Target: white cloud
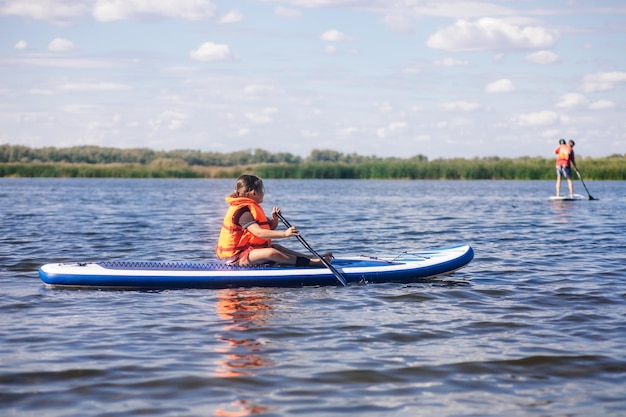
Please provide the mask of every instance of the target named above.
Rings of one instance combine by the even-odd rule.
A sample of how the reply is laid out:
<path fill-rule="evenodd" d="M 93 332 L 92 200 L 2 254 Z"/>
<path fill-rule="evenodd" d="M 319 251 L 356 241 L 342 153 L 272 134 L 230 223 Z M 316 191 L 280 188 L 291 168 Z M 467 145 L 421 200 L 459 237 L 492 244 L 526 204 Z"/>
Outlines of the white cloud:
<path fill-rule="evenodd" d="M 319 136 L 319 132 L 306 129 L 302 129 L 304 130 L 301 130 L 301 136 L 305 138 L 312 138 L 317 137 Z"/>
<path fill-rule="evenodd" d="M 321 35 L 320 38 L 321 39 L 325 41 L 334 42 L 349 41 L 353 39 L 349 36 L 337 30 L 328 30 Z"/>
<path fill-rule="evenodd" d="M 500 79 L 489 84 L 485 86 L 485 92 L 490 93 L 506 93 L 515 91 L 515 87 L 513 83 L 510 79 Z"/>
<path fill-rule="evenodd" d="M 383 22 L 389 26 L 393 31 L 400 33 L 409 33 L 413 32 L 415 27 L 415 23 L 414 18 L 406 13 L 398 12 L 394 12 L 388 14 L 384 17 Z"/>
<path fill-rule="evenodd" d="M 69 83 L 61 85 L 58 88 L 59 91 L 66 92 L 100 92 L 123 91 L 127 91 L 131 89 L 129 86 L 123 84 L 115 83 L 100 82 L 98 83 Z"/>
<path fill-rule="evenodd" d="M 405 129 L 407 127 L 407 123 L 405 122 L 392 122 L 394 123 L 390 123 L 387 127 L 384 127 L 377 129 L 376 133 L 379 138 L 384 138 L 394 131 Z"/>
<path fill-rule="evenodd" d="M 327 45 L 326 47 L 325 45 L 324 51 L 325 53 L 330 55 L 334 54 L 338 52 L 338 48 L 333 45 Z"/>
<path fill-rule="evenodd" d="M 102 111 L 102 108 L 94 105 L 86 104 L 71 104 L 69 105 L 65 105 L 60 107 L 60 111 L 66 113 L 74 115 L 87 115 Z"/>
<path fill-rule="evenodd" d="M 361 130 L 357 127 L 353 126 L 349 126 L 338 130 L 337 134 L 340 136 L 349 136 L 360 131 Z"/>
<path fill-rule="evenodd" d="M 205 42 L 198 49 L 190 51 L 190 56 L 193 60 L 202 61 L 226 61 L 234 59 L 234 56 L 230 50 L 229 46 L 225 44 L 219 44 L 211 42 Z"/>
<path fill-rule="evenodd" d="M 424 69 L 428 67 L 422 63 L 420 63 L 410 67 L 406 67 L 402 69 L 402 72 L 408 74 L 417 74 L 424 70 Z"/>
<path fill-rule="evenodd" d="M 65 23 L 91 13 L 96 20 L 104 22 L 158 16 L 166 18 L 179 18 L 187 20 L 200 20 L 212 17 L 216 9 L 215 4 L 210 0 L 87 0 L 83 1 L 69 0 L 4 0 L 0 6 L 0 15 L 17 16 L 57 23 Z"/>
<path fill-rule="evenodd" d="M 299 17 L 303 14 L 302 13 L 301 11 L 296 9 L 279 6 L 274 9 L 274 13 L 275 15 L 280 17 L 291 18 Z"/>
<path fill-rule="evenodd" d="M 561 118 L 556 112 L 552 111 L 540 111 L 536 112 L 533 112 L 521 114 L 518 114 L 513 117 L 514 122 L 521 126 L 548 125 L 557 123 Z"/>
<path fill-rule="evenodd" d="M 25 49 L 28 47 L 28 43 L 24 40 L 20 40 L 14 45 L 14 49 L 21 50 Z"/>
<path fill-rule="evenodd" d="M 615 107 L 615 103 L 611 101 L 607 100 L 600 100 L 595 102 L 594 102 L 589 105 L 589 109 L 594 110 L 602 110 L 611 108 Z"/>
<path fill-rule="evenodd" d="M 553 63 L 558 62 L 560 58 L 558 54 L 548 51 L 543 50 L 527 55 L 525 60 L 530 63 L 539 64 L 549 64 Z"/>
<path fill-rule="evenodd" d="M 583 89 L 587 92 L 604 91 L 613 90 L 615 83 L 626 82 L 626 72 L 606 72 L 602 73 L 590 74 L 585 76 L 583 82 Z"/>
<path fill-rule="evenodd" d="M 449 102 L 441 104 L 442 108 L 448 111 L 461 111 L 468 112 L 477 110 L 483 107 L 479 103 L 463 101 L 455 101 L 453 102 Z"/>
<path fill-rule="evenodd" d="M 219 23 L 224 24 L 228 24 L 241 22 L 243 19 L 243 15 L 237 10 L 232 10 L 225 15 L 220 18 Z"/>
<path fill-rule="evenodd" d="M 386 113 L 393 111 L 393 107 L 388 101 L 384 101 L 379 107 L 379 111 Z"/>
<path fill-rule="evenodd" d="M 407 0 L 395 3 L 403 3 L 410 7 L 419 16 L 424 16 L 445 17 L 458 19 L 462 18 L 488 16 L 509 16 L 513 15 L 517 12 L 512 8 L 498 5 L 497 3 L 511 3 L 506 1 L 502 2 L 495 1 L 467 0 L 448 1 L 436 0 L 425 0 L 416 1 Z"/>
<path fill-rule="evenodd" d="M 160 113 L 156 120 L 150 120 L 149 124 L 154 131 L 159 131 L 165 129 L 172 131 L 179 130 L 184 127 L 189 119 L 188 115 L 180 112 L 174 111 L 167 111 Z"/>
<path fill-rule="evenodd" d="M 48 46 L 48 50 L 56 52 L 60 52 L 67 51 L 71 50 L 75 48 L 75 46 L 73 42 L 69 40 L 61 38 L 54 38 L 56 39 L 52 40 Z"/>
<path fill-rule="evenodd" d="M 56 22 L 63 22 L 83 16 L 88 12 L 88 5 L 74 0 L 51 0 L 37 1 L 15 0 L 13 1 L 3 1 L 0 5 L 0 15 L 13 16 L 17 16 L 40 20 Z"/>
<path fill-rule="evenodd" d="M 40 67 L 72 69 L 106 69 L 126 67 L 128 66 L 129 62 L 117 62 L 93 59 L 71 58 L 51 58 L 46 56 L 40 57 L 23 58 L 4 61 L 13 64 L 22 65 L 30 65 Z M 130 62 L 133 64 L 136 62 Z"/>
<path fill-rule="evenodd" d="M 414 65 L 410 67 L 406 67 L 402 69 L 402 72 L 409 74 L 416 74 L 420 73 L 425 70 L 432 68 L 442 68 L 463 67 L 469 65 L 468 61 L 466 61 L 448 57 L 449 58 L 438 59 L 431 62 L 424 61 L 420 61 Z"/>
<path fill-rule="evenodd" d="M 588 101 L 584 95 L 577 93 L 568 93 L 561 96 L 560 101 L 556 105 L 557 107 L 562 108 L 574 108 L 583 106 L 587 105 Z"/>
<path fill-rule="evenodd" d="M 248 112 L 244 114 L 245 118 L 254 123 L 258 124 L 271 123 L 272 119 L 271 115 L 277 112 L 279 110 L 275 108 L 265 108 L 257 112 Z"/>
<path fill-rule="evenodd" d="M 498 19 L 485 17 L 473 22 L 459 20 L 453 25 L 439 31 L 429 37 L 426 44 L 429 48 L 451 51 L 472 51 L 514 49 L 543 48 L 551 46 L 556 42 L 557 33 L 539 26 L 520 26 Z"/>
<path fill-rule="evenodd" d="M 104 22 L 157 16 L 171 18 L 179 18 L 187 20 L 200 20 L 212 17 L 215 13 L 216 7 L 211 0 L 178 0 L 174 1 L 166 0 L 96 0 L 92 12 L 95 19 Z"/>

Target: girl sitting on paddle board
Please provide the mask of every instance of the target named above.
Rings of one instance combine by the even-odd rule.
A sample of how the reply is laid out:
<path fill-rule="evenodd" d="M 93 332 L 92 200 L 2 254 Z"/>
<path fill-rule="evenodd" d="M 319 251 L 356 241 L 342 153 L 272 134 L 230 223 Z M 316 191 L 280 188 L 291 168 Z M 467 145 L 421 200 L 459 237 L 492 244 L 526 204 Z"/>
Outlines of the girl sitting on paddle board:
<path fill-rule="evenodd" d="M 258 265 L 268 263 L 276 263 L 284 265 L 307 266 L 324 266 L 320 259 L 315 257 L 310 257 L 277 244 L 272 243 L 272 239 L 280 239 L 298 235 L 298 230 L 293 226 L 281 231 L 275 230 L 278 224 L 280 209 L 274 206 L 271 212 L 271 219 L 267 218 L 260 204 L 263 202 L 264 192 L 263 182 L 259 177 L 252 175 L 242 175 L 237 179 L 235 192 L 225 198 L 229 206 L 223 222 L 216 251 L 217 257 L 227 263 L 242 266 Z M 325 259 L 333 258 L 331 254 L 324 254 Z"/>

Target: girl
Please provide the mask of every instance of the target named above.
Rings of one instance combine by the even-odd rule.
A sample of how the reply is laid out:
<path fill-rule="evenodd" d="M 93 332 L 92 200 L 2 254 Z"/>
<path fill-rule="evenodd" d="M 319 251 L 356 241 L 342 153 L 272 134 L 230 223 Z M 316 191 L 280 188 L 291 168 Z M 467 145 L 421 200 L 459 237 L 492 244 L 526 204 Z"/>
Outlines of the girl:
<path fill-rule="evenodd" d="M 273 243 L 271 239 L 280 239 L 298 235 L 298 230 L 293 226 L 283 231 L 277 231 L 279 207 L 273 207 L 271 214 L 271 219 L 268 219 L 260 205 L 263 201 L 264 193 L 263 181 L 259 177 L 252 175 L 242 175 L 237 179 L 235 192 L 225 198 L 230 206 L 225 216 L 216 250 L 217 257 L 230 264 L 245 266 L 272 263 L 300 266 L 324 266 L 320 259 L 308 256 Z M 330 253 L 322 256 L 328 260 L 333 257 Z"/>

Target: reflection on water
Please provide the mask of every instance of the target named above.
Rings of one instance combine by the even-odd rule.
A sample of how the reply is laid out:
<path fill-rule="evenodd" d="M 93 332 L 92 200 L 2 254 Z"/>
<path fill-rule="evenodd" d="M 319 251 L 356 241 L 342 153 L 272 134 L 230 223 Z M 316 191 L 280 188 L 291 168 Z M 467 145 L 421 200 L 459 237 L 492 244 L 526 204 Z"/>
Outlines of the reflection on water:
<path fill-rule="evenodd" d="M 557 215 L 555 219 L 556 223 L 569 223 L 574 215 L 575 211 L 574 204 L 580 204 L 580 202 L 574 201 L 550 201 L 549 206 L 553 213 Z"/>
<path fill-rule="evenodd" d="M 263 351 L 264 343 L 246 335 L 246 332 L 254 326 L 260 326 L 267 323 L 267 317 L 271 310 L 271 298 L 267 292 L 241 289 L 227 289 L 218 291 L 218 300 L 216 304 L 217 314 L 224 322 L 223 333 L 215 335 L 222 344 L 215 351 L 221 355 L 215 364 L 214 376 L 224 378 L 249 377 L 254 376 L 254 371 L 272 366 L 273 362 Z M 248 398 L 231 403 L 234 410 L 217 409 L 215 413 L 216 416 L 226 416 L 230 417 L 254 415 L 267 411 L 267 407 L 258 405 Z"/>
<path fill-rule="evenodd" d="M 227 417 L 241 417 L 264 413 L 264 412 L 268 411 L 269 407 L 256 405 L 251 401 L 247 400 L 239 400 L 230 404 L 237 410 L 231 411 L 220 409 L 216 410 L 214 416 Z"/>

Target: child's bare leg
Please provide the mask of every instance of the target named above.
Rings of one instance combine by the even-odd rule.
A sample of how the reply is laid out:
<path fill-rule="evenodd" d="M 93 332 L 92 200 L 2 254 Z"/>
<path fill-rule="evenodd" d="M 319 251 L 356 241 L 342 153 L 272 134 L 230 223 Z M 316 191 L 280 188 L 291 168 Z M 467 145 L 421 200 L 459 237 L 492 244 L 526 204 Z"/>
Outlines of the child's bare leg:
<path fill-rule="evenodd" d="M 286 253 L 280 251 L 273 247 L 271 248 L 267 248 L 255 249 L 250 252 L 246 262 L 245 260 L 240 261 L 240 265 L 244 266 L 251 265 L 257 265 L 270 262 L 274 262 L 280 264 L 295 265 L 297 257 L 293 255 Z"/>
<path fill-rule="evenodd" d="M 284 253 L 297 257 L 301 257 L 308 258 L 313 266 L 318 266 L 318 264 L 323 265 L 321 261 L 317 257 L 304 254 L 290 249 L 277 244 L 272 244 L 272 247 L 277 249 Z M 333 256 L 332 253 L 328 252 L 323 254 L 319 254 L 328 262 L 332 261 Z"/>

